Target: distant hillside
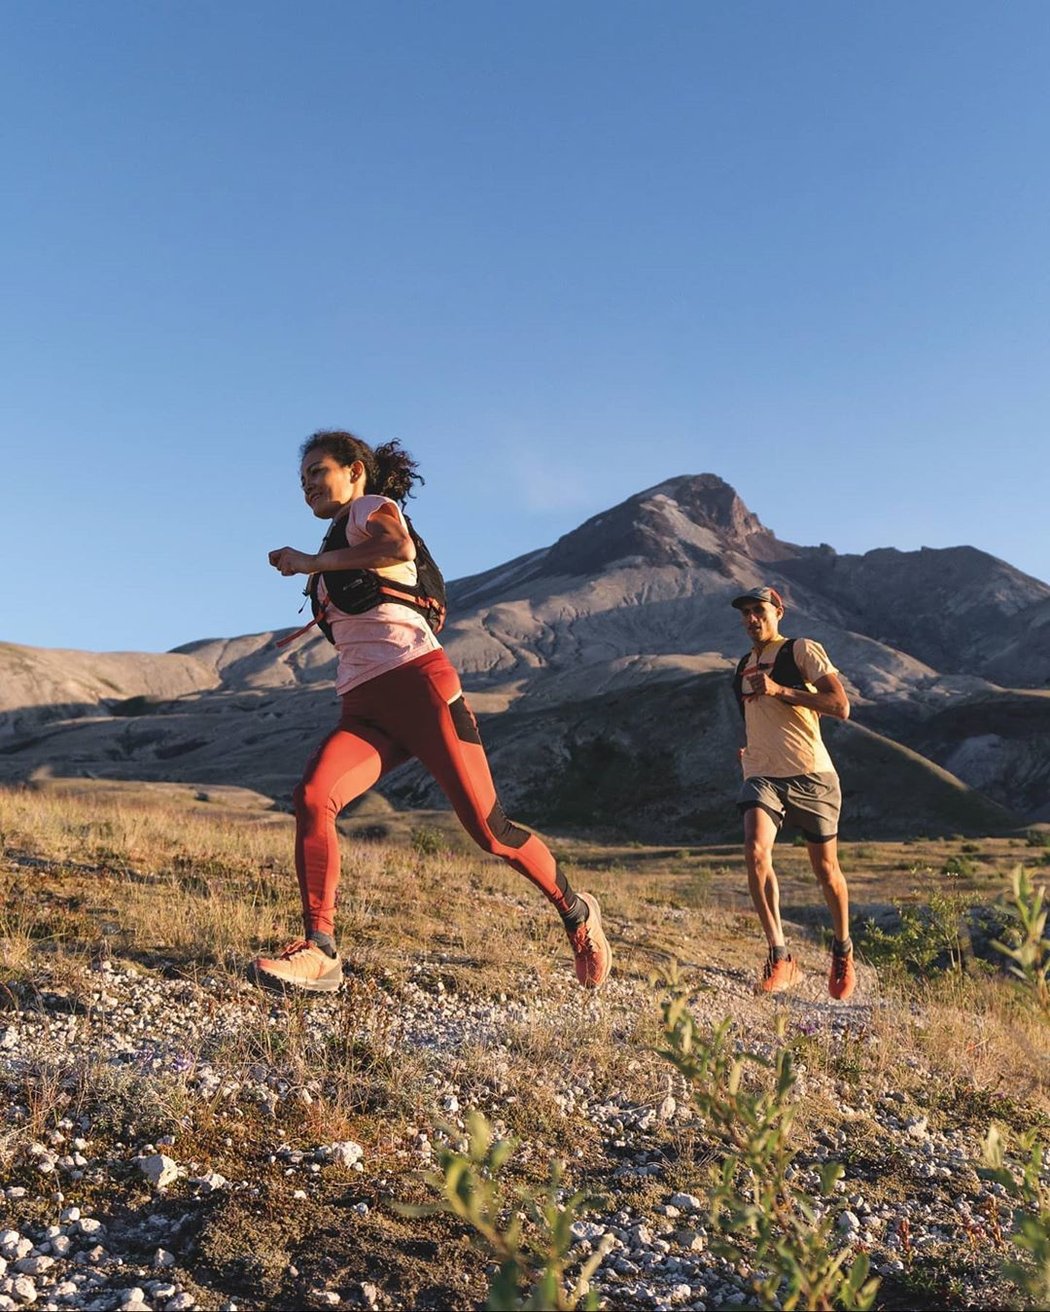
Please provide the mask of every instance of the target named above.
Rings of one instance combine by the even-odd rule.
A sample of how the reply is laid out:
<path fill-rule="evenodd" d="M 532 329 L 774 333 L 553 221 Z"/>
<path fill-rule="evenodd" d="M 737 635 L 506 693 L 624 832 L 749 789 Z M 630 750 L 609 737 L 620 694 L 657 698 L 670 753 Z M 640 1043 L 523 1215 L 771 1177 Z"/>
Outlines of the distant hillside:
<path fill-rule="evenodd" d="M 671 479 L 591 518 L 550 546 L 450 585 L 450 622 L 442 638 L 478 711 L 508 807 L 547 828 L 681 841 L 735 831 L 736 713 L 725 698 L 729 670 L 748 643 L 728 599 L 756 583 L 773 583 L 787 599 L 784 631 L 824 642 L 853 693 L 854 720 L 828 730 L 846 789 L 850 832 L 894 836 L 915 832 L 984 832 L 1047 818 L 1050 775 L 1050 641 L 1050 587 L 974 547 L 902 552 L 885 548 L 856 557 L 780 541 L 721 479 L 709 474 Z M 96 655 L 0 647 L 13 664 L 0 719 L 0 778 L 25 778 L 43 766 L 60 773 L 239 784 L 285 801 L 317 736 L 334 720 L 332 649 L 317 635 L 277 651 L 273 633 L 192 642 L 164 656 Z M 382 792 L 399 804 L 435 803 L 433 788 L 409 765 L 383 782 Z"/>

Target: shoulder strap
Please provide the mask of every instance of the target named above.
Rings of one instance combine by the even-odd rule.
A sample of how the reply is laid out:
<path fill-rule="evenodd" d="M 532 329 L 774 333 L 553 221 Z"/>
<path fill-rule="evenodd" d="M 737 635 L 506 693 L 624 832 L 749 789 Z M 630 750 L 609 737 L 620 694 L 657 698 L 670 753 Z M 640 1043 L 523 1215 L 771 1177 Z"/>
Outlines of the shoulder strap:
<path fill-rule="evenodd" d="M 797 664 L 795 656 L 796 639 L 786 638 L 778 650 L 772 666 L 771 675 L 775 682 L 794 689 L 805 689 L 808 685 Z"/>

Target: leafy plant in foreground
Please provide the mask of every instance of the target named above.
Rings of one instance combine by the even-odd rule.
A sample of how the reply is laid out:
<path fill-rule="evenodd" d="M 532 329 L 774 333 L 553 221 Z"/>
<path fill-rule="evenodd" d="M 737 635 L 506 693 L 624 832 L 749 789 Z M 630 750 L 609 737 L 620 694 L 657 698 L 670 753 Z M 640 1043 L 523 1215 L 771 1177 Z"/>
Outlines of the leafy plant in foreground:
<path fill-rule="evenodd" d="M 1048 915 L 1045 886 L 1034 887 L 1024 866 L 1017 866 L 1011 873 L 1012 895 L 1009 900 L 1008 912 L 1016 922 L 1017 942 L 1011 946 L 998 941 L 992 945 L 1012 961 L 1010 971 L 1028 985 L 1037 1003 L 1046 1016 L 1050 1020 L 1050 940 L 1046 932 Z"/>
<path fill-rule="evenodd" d="M 665 1045 L 661 1052 L 688 1082 L 694 1104 L 719 1139 L 724 1156 L 720 1166 L 712 1166 L 708 1193 L 715 1250 L 734 1262 L 751 1264 L 753 1289 L 764 1307 L 790 1309 L 871 1309 L 880 1281 L 868 1278 L 870 1263 L 866 1254 L 859 1253 L 847 1269 L 848 1249 L 833 1252 L 833 1217 L 819 1199 L 796 1185 L 791 1132 L 797 1104 L 791 1048 L 784 1042 L 784 1021 L 778 1023 L 778 1047 L 772 1061 L 753 1054 L 738 1054 L 731 1044 L 732 1021 L 726 1020 L 709 1035 L 703 1034 L 688 1009 L 685 989 L 672 978 L 662 1005 Z M 838 1163 L 825 1163 L 819 1170 L 822 1195 L 829 1196 L 844 1172 Z M 744 1080 L 746 1064 L 772 1074 L 772 1088 L 766 1080 L 754 1090 Z"/>
<path fill-rule="evenodd" d="M 1048 1146 L 1038 1129 L 1029 1130 L 1018 1142 L 1024 1159 L 1019 1174 L 1006 1165 L 1003 1139 L 996 1125 L 991 1125 L 984 1146 L 985 1166 L 979 1174 L 1001 1185 L 1014 1202 L 1013 1225 L 1008 1239 L 1021 1254 L 1017 1260 L 1004 1263 L 1003 1272 L 1026 1298 L 1026 1308 L 1050 1308 L 1050 1183 L 1046 1182 Z M 1046 886 L 1034 887 L 1025 869 L 1018 865 L 1011 874 L 1010 912 L 1017 923 L 1017 942 L 1011 945 L 999 942 L 994 945 L 1011 961 L 1010 971 L 1027 985 L 1044 1016 L 1050 1022 L 1050 940 L 1047 935 Z"/>
<path fill-rule="evenodd" d="M 571 1226 L 599 1201 L 580 1191 L 561 1201 L 563 1163 L 552 1161 L 546 1191 L 538 1202 L 518 1186 L 506 1199 L 500 1178 L 516 1147 L 514 1139 L 494 1140 L 491 1128 L 482 1114 L 473 1110 L 467 1118 L 467 1152 L 446 1148 L 440 1153 L 437 1171 L 426 1180 L 442 1197 L 440 1201 L 419 1206 L 401 1206 L 398 1210 L 410 1216 L 453 1215 L 470 1226 L 479 1242 L 493 1257 L 498 1266 L 491 1280 L 485 1306 L 488 1312 L 523 1312 L 527 1310 L 558 1312 L 598 1308 L 598 1297 L 589 1282 L 614 1241 L 610 1234 L 604 1237 L 573 1280 L 567 1274 L 575 1238 Z"/>

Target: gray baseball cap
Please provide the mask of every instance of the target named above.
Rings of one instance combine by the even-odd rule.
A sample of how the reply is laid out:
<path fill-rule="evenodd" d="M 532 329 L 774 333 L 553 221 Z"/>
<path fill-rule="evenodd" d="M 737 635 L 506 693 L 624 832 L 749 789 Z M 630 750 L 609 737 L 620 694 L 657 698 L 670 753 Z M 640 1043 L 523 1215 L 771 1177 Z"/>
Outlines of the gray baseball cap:
<path fill-rule="evenodd" d="M 734 598 L 731 603 L 734 608 L 741 609 L 743 605 L 749 602 L 767 602 L 782 610 L 785 609 L 783 600 L 778 592 L 771 587 L 755 587 L 749 591 Z"/>

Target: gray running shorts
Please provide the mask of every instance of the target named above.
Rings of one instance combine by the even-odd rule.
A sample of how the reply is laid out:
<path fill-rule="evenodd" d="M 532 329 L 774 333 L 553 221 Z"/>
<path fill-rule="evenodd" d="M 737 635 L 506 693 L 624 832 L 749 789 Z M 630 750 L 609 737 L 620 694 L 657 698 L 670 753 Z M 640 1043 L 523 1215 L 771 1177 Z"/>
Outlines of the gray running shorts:
<path fill-rule="evenodd" d="M 745 780 L 738 795 L 737 806 L 742 813 L 757 806 L 771 816 L 779 830 L 785 821 L 801 830 L 809 842 L 825 842 L 837 836 L 841 802 L 841 789 L 836 772 L 819 772 L 785 777 L 753 776 Z"/>

